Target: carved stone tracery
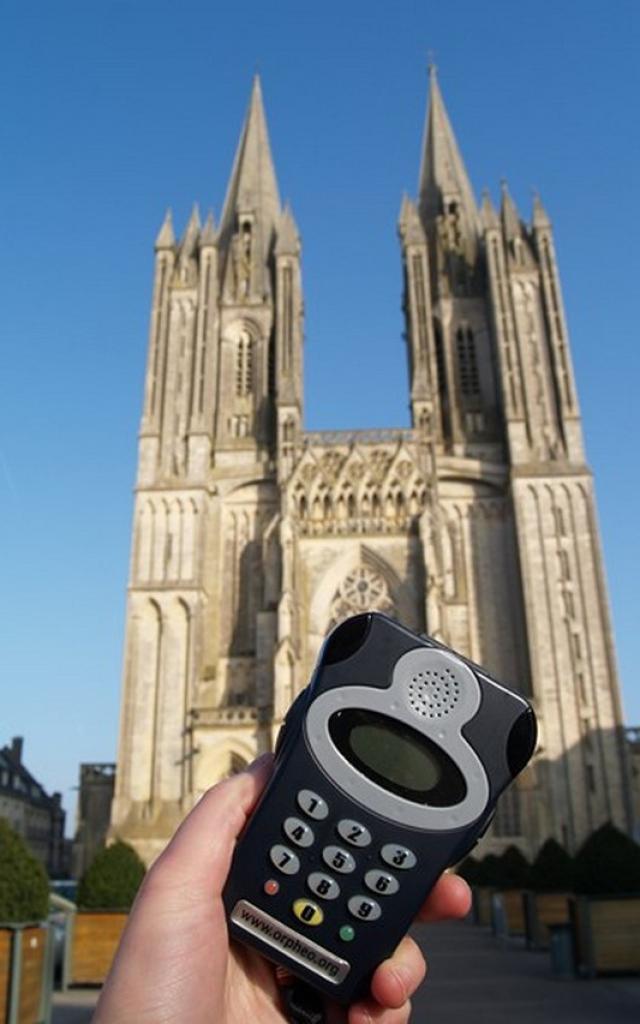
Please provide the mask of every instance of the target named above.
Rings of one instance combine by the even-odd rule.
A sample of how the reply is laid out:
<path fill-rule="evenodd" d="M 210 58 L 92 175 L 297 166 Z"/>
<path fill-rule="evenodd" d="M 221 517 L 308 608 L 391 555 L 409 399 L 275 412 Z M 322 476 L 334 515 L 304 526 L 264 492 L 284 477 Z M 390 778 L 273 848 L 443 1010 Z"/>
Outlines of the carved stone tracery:
<path fill-rule="evenodd" d="M 392 533 L 405 531 L 426 506 L 427 486 L 409 445 L 377 446 L 361 444 L 351 446 L 349 450 L 338 448 L 318 450 L 308 445 L 292 475 L 289 490 L 289 505 L 291 514 L 297 521 L 302 535 L 366 533 Z"/>

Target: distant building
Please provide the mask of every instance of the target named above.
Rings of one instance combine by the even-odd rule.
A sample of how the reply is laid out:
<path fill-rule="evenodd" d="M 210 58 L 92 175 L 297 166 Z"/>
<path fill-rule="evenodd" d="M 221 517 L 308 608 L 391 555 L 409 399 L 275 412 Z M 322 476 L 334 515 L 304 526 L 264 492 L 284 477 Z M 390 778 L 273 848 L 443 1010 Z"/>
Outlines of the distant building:
<path fill-rule="evenodd" d="M 6 819 L 13 829 L 21 835 L 34 855 L 43 863 L 51 876 L 65 875 L 67 869 L 67 860 L 64 836 L 65 814 L 61 804 L 61 793 L 55 792 L 50 796 L 22 762 L 23 737 L 13 737 L 11 744 L 0 749 L 0 817 Z"/>
<path fill-rule="evenodd" d="M 631 773 L 632 813 L 633 819 L 633 834 L 635 839 L 640 843 L 640 726 L 627 728 L 626 732 L 628 744 Z"/>
<path fill-rule="evenodd" d="M 98 852 L 105 844 L 105 838 L 109 824 L 115 777 L 115 763 L 86 763 L 80 765 L 80 775 L 76 835 L 73 845 L 73 875 L 77 878 L 81 877 Z"/>
<path fill-rule="evenodd" d="M 404 308 L 411 429 L 305 431 L 303 416 L 303 299 L 298 231 L 290 207 L 281 205 L 258 80 L 254 88 L 218 227 L 194 211 L 180 240 L 168 215 L 157 237 L 149 348 L 134 515 L 120 742 L 111 832 L 133 843 L 148 862 L 159 853 L 183 816 L 207 787 L 273 746 L 286 710 L 307 681 L 326 631 L 350 613 L 379 610 L 452 646 L 531 698 L 540 724 L 537 754 L 501 804 L 485 843 L 496 854 L 515 842 L 529 857 L 552 835 L 573 852 L 605 820 L 631 829 L 628 760 L 591 472 L 587 462 L 551 222 L 538 196 L 526 224 L 504 184 L 498 211 L 487 194 L 478 205 L 433 71 L 417 199 L 402 201 L 399 226 L 404 280 Z M 397 340 L 390 340 L 389 359 L 399 358 Z"/>

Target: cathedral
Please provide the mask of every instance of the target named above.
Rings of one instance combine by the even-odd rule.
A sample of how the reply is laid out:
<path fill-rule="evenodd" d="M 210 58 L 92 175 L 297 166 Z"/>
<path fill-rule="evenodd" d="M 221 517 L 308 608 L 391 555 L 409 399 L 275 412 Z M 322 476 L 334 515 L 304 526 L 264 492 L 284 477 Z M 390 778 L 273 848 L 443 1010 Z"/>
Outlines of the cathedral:
<path fill-rule="evenodd" d="M 259 80 L 255 81 L 219 222 L 193 214 L 179 240 L 168 214 L 156 239 L 149 343 L 134 511 L 118 764 L 110 833 L 131 843 L 150 862 L 204 789 L 272 748 L 286 709 L 307 682 L 322 640 L 333 625 L 351 613 L 378 609 L 462 652 L 532 700 L 540 723 L 535 759 L 502 800 L 483 849 L 498 852 L 514 842 L 530 857 L 552 835 L 572 851 L 604 820 L 630 829 L 629 777 L 614 650 L 591 476 L 587 465 L 551 223 L 537 196 L 530 223 L 523 222 L 505 185 L 498 211 L 486 193 L 478 207 L 433 69 L 417 197 L 402 199 L 399 221 L 411 428 L 305 431 L 303 413 L 303 298 L 300 237 L 292 211 L 280 202 Z"/>

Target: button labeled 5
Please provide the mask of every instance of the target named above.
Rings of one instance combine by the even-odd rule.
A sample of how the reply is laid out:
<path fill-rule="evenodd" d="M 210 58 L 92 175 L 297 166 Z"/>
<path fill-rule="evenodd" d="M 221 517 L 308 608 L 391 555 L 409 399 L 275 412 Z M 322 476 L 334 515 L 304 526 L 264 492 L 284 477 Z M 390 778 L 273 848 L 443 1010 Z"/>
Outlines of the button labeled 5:
<path fill-rule="evenodd" d="M 343 874 L 350 873 L 355 870 L 355 861 L 352 855 L 345 850 L 337 846 L 330 845 L 324 848 L 322 855 L 323 859 L 328 866 Z"/>

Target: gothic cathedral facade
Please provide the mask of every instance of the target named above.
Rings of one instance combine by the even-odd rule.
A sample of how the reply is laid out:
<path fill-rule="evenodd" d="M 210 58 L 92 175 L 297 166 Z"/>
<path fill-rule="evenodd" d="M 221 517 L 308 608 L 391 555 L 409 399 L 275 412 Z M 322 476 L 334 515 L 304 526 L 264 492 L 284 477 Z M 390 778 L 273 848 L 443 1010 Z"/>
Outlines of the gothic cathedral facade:
<path fill-rule="evenodd" d="M 629 790 L 620 699 L 590 470 L 585 463 L 580 417 L 550 221 L 536 198 L 531 225 L 524 225 L 504 185 L 499 213 L 486 194 L 478 209 L 433 71 L 417 201 L 404 198 L 399 220 L 412 428 L 308 432 L 303 427 L 303 305 L 299 234 L 290 208 L 281 206 L 258 79 L 254 86 L 219 225 L 193 214 L 179 242 L 168 214 L 157 239 L 150 333 L 135 502 L 118 767 L 111 829 L 151 861 L 201 792 L 273 745 L 283 714 L 309 677 L 319 646 L 331 625 L 353 612 L 376 608 L 445 641 L 533 699 L 541 730 L 535 760 L 504 799 L 485 844 L 495 852 L 514 842 L 530 855 L 551 835 L 571 850 L 605 820 L 630 828 Z"/>

